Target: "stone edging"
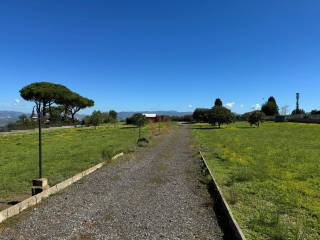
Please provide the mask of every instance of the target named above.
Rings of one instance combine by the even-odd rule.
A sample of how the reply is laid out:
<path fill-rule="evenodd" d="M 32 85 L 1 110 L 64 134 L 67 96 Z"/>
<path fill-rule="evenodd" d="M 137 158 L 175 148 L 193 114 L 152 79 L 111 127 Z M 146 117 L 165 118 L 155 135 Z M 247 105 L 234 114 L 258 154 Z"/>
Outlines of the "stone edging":
<path fill-rule="evenodd" d="M 241 229 L 235 219 L 228 204 L 225 199 L 221 190 L 214 176 L 212 171 L 208 166 L 207 160 L 206 160 L 201 151 L 199 151 L 202 160 L 205 166 L 206 170 L 207 171 L 208 171 L 212 178 L 214 197 L 215 205 L 218 205 L 219 209 L 219 211 L 224 219 L 223 220 L 224 223 L 228 229 L 228 233 L 230 230 L 231 232 L 232 239 L 239 240 L 244 240 L 246 239 Z"/>
<path fill-rule="evenodd" d="M 100 163 L 72 177 L 46 190 L 19 203 L 2 211 L 0 211 L 0 223 L 1 223 L 10 218 L 21 213 L 23 211 L 31 207 L 36 205 L 46 198 L 47 198 L 51 195 L 56 193 L 62 190 L 86 176 L 90 174 L 104 166 L 107 162 L 107 161 Z M 124 153 L 122 152 L 112 157 L 112 161 L 124 155 Z"/>

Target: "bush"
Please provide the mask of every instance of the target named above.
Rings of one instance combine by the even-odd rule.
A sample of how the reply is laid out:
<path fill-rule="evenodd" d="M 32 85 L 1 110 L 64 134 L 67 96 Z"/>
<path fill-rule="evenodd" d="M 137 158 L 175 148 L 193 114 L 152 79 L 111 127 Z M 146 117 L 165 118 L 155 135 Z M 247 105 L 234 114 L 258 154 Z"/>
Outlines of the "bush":
<path fill-rule="evenodd" d="M 135 125 L 139 127 L 144 126 L 147 122 L 148 121 L 146 117 L 144 115 L 140 113 L 137 113 L 135 114 L 130 117 L 126 119 L 126 123 L 129 124 Z"/>
<path fill-rule="evenodd" d="M 255 125 L 259 127 L 262 120 L 262 118 L 264 114 L 263 112 L 259 111 L 255 111 L 251 112 L 248 116 L 248 121 L 252 127 L 252 125 Z"/>

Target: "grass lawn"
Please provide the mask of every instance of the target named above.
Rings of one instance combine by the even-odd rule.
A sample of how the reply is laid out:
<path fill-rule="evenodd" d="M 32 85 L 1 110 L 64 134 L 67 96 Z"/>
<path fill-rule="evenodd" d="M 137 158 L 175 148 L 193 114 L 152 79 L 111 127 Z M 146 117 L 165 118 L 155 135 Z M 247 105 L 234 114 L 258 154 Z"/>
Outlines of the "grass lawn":
<path fill-rule="evenodd" d="M 223 192 L 237 220 L 248 239 L 320 239 L 320 125 L 295 123 L 265 123 L 259 128 L 252 128 L 245 122 L 225 126 L 221 129 L 214 128 L 208 125 L 200 124 L 193 125 L 193 132 L 196 140 L 208 161 Z"/>
<path fill-rule="evenodd" d="M 43 137 L 43 176 L 47 178 L 51 186 L 88 168 L 102 161 L 106 158 L 122 151 L 127 152 L 133 151 L 135 147 L 139 129 L 123 125 L 116 128 L 112 125 L 104 125 L 97 128 L 71 128 L 52 130 L 44 130 Z M 31 194 L 31 180 L 38 177 L 38 134 L 34 131 L 24 133 L 19 133 L 0 135 L 0 202 L 11 200 L 22 199 Z M 149 126 L 143 129 L 143 136 L 149 136 Z"/>

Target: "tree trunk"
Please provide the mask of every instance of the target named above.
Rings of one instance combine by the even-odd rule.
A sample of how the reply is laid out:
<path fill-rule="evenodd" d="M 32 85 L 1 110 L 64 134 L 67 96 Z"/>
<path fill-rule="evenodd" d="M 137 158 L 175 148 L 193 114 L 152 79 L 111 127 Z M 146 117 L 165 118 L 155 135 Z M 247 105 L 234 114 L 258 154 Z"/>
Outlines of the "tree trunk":
<path fill-rule="evenodd" d="M 42 110 L 42 116 L 45 117 L 46 115 L 46 109 L 47 103 L 48 102 L 44 101 L 43 101 L 42 105 L 43 103 Z"/>
<path fill-rule="evenodd" d="M 52 107 L 52 102 L 49 102 L 48 107 L 49 109 L 50 119 L 51 121 L 52 112 L 51 105 Z"/>
<path fill-rule="evenodd" d="M 73 126 L 75 126 L 75 113 L 73 113 L 71 114 Z"/>

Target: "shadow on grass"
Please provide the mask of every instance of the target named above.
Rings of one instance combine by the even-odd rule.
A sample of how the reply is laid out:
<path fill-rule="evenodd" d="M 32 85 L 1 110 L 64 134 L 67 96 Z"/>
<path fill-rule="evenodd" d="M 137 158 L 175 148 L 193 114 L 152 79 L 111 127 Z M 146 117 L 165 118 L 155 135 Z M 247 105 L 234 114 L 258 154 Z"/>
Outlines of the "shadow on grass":
<path fill-rule="evenodd" d="M 211 127 L 192 127 L 192 129 L 201 130 L 220 130 L 225 128 Z"/>

